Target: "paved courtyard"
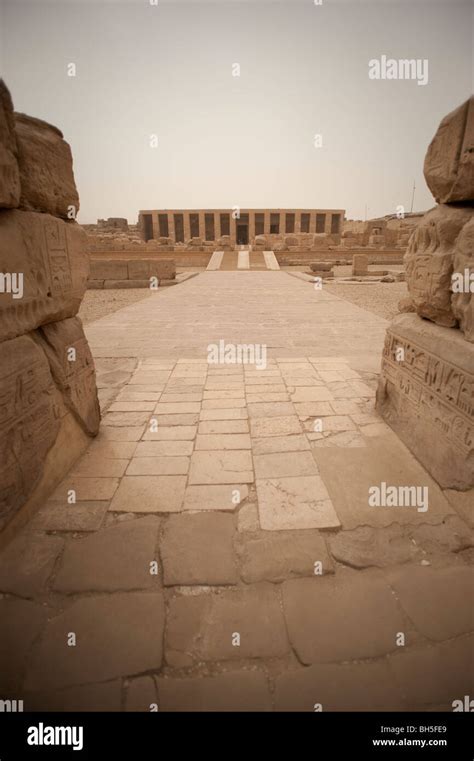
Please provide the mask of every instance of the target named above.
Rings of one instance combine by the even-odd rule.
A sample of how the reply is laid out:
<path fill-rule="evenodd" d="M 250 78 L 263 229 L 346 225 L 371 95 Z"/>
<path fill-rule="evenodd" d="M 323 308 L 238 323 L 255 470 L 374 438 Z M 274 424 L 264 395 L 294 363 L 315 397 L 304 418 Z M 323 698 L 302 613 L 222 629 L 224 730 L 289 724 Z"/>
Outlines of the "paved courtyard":
<path fill-rule="evenodd" d="M 221 271 L 204 273 L 88 325 L 86 331 L 96 361 L 103 414 L 102 431 L 49 500 L 3 554 L 0 563 L 1 616 L 5 624 L 1 685 L 6 697 L 25 699 L 25 710 L 251 710 L 452 710 L 452 701 L 472 694 L 473 570 L 472 495 L 442 490 L 374 411 L 375 387 L 387 322 L 380 318 L 283 271 Z M 429 508 L 369 506 L 369 489 L 382 484 L 428 488 Z M 259 363 L 208 363 L 209 346 L 254 347 Z"/>

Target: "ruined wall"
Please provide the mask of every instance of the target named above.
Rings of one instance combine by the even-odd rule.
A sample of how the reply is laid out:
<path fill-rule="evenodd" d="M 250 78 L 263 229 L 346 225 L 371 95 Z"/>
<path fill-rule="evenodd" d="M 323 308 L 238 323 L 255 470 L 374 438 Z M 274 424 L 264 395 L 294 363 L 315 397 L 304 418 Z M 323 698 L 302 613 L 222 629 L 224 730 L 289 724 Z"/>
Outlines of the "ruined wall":
<path fill-rule="evenodd" d="M 377 401 L 379 411 L 425 466 L 441 486 L 464 490 L 474 486 L 474 97 L 443 119 L 428 149 L 424 166 L 425 179 L 438 205 L 424 216 L 411 237 L 405 258 L 407 281 L 413 313 L 398 315 L 387 330 Z"/>
<path fill-rule="evenodd" d="M 86 234 L 74 220 L 80 205 L 73 174 L 71 149 L 58 129 L 38 119 L 14 112 L 11 97 L 4 83 L 0 80 L 0 501 L 0 531 L 10 527 L 20 514 L 31 511 L 53 489 L 98 430 L 100 419 L 93 360 L 77 313 L 85 291 L 89 271 Z"/>

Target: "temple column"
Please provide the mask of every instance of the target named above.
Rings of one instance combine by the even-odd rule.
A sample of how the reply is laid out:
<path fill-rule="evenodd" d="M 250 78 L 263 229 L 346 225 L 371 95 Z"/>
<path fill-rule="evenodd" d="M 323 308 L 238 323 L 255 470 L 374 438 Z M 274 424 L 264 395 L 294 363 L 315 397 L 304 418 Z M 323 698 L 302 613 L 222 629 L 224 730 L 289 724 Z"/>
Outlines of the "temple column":
<path fill-rule="evenodd" d="M 253 211 L 249 211 L 249 245 L 251 245 L 255 237 L 255 212 Z"/>
<path fill-rule="evenodd" d="M 191 237 L 190 228 L 190 213 L 188 212 L 183 212 L 183 218 L 184 236 L 184 240 L 185 242 L 189 241 Z"/>

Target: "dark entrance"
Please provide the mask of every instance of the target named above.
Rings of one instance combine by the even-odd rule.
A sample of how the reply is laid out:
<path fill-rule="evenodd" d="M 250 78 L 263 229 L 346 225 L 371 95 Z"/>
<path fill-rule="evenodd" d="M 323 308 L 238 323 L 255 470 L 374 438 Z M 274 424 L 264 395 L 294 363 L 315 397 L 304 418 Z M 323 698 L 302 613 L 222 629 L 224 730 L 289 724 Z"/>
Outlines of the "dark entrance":
<path fill-rule="evenodd" d="M 247 223 L 237 223 L 236 236 L 238 245 L 248 245 L 249 239 L 249 232 Z"/>

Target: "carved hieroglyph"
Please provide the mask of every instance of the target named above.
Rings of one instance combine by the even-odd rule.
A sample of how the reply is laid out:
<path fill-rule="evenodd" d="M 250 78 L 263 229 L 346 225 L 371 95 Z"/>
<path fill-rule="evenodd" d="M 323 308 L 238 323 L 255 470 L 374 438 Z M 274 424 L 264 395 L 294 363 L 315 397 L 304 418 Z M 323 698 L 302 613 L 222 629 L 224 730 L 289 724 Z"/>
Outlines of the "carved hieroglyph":
<path fill-rule="evenodd" d="M 0 274 L 18 277 L 22 276 L 22 295 L 11 292 L 5 285 L 0 291 L 0 341 L 18 336 L 36 328 L 42 324 L 75 316 L 78 310 L 85 291 L 89 269 L 88 257 L 86 251 L 86 235 L 76 222 L 66 222 L 46 214 L 20 211 L 2 211 L 0 215 Z"/>
<path fill-rule="evenodd" d="M 17 141 L 14 129 L 13 105 L 10 94 L 3 81 L 0 78 L 0 208 L 14 208 L 18 206 L 20 198 L 20 179 L 19 168 L 17 159 L 18 153 Z"/>
<path fill-rule="evenodd" d="M 44 461 L 57 436 L 60 425 L 59 413 L 55 400 L 55 389 L 47 357 L 30 336 L 23 336 L 0 344 L 0 529 L 11 514 L 23 504 L 34 489 L 42 474 Z"/>
<path fill-rule="evenodd" d="M 463 228 L 457 240 L 454 260 L 452 288 L 453 292 L 451 300 L 453 313 L 457 320 L 466 340 L 474 343 L 474 209 L 471 219 Z"/>
<path fill-rule="evenodd" d="M 427 184 L 438 203 L 474 201 L 474 96 L 469 100 L 443 118 L 434 137 L 429 146 L 424 163 L 424 173 Z"/>
<path fill-rule="evenodd" d="M 400 436 L 443 488 L 467 489 L 474 486 L 474 348 L 465 342 L 460 331 L 441 328 L 412 314 L 405 314 L 397 316 L 387 330 L 382 362 L 382 368 L 377 395 L 377 409 Z"/>
<path fill-rule="evenodd" d="M 73 318 L 45 325 L 38 332 L 45 354 L 49 361 L 53 378 L 63 397 L 66 406 L 70 409 L 85 432 L 91 435 L 96 435 L 99 429 L 100 419 L 100 412 L 97 394 L 95 368 L 91 352 L 83 331 L 82 323 L 79 318 Z"/>
<path fill-rule="evenodd" d="M 18 147 L 18 158 L 21 182 L 21 208 L 43 212 L 67 219 L 75 219 L 79 208 L 79 199 L 74 180 L 71 149 L 59 129 L 41 120 L 22 114 L 15 114 L 15 124 Z"/>
<path fill-rule="evenodd" d="M 456 322 L 451 303 L 452 294 L 451 290 L 453 270 L 458 238 L 463 228 L 473 217 L 474 209 L 466 207 L 439 205 L 425 215 L 411 237 L 405 257 L 407 286 L 417 313 L 441 326 L 454 327 Z"/>

